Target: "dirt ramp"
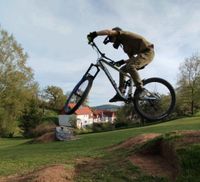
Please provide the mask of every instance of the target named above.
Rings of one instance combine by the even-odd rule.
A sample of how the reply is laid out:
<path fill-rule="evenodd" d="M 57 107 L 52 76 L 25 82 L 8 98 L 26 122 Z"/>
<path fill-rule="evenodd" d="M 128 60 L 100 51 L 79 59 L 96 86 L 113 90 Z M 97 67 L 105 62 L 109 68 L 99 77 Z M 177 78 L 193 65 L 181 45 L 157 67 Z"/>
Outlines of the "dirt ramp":
<path fill-rule="evenodd" d="M 139 151 L 136 151 L 131 157 L 130 155 L 130 160 L 134 165 L 138 166 L 141 170 L 149 175 L 155 176 L 166 177 L 171 181 L 175 181 L 177 177 L 180 173 L 180 168 L 178 158 L 176 152 L 178 149 L 187 146 L 191 144 L 200 143 L 200 131 L 176 131 L 166 135 L 151 137 L 152 139 L 146 141 Z M 147 136 L 142 138 L 148 138 L 148 133 Z M 151 133 L 150 136 L 154 136 Z M 138 136 L 139 138 L 142 136 Z"/>
<path fill-rule="evenodd" d="M 143 172 L 149 175 L 156 176 L 165 177 L 173 180 L 176 179 L 177 170 L 176 168 L 174 169 L 162 156 L 158 155 L 149 155 L 137 154 L 131 157 L 130 156 L 130 161 L 135 165 L 139 167 Z"/>
<path fill-rule="evenodd" d="M 73 170 L 67 169 L 66 169 L 64 165 L 51 165 L 53 166 L 49 166 L 36 171 L 34 171 L 28 174 L 20 176 L 11 176 L 4 178 L 0 179 L 0 182 L 72 182 L 73 180 L 74 173 Z"/>
<path fill-rule="evenodd" d="M 157 133 L 150 133 L 148 134 L 142 134 L 135 137 L 132 137 L 121 143 L 113 146 L 108 149 L 110 151 L 120 149 L 124 149 L 133 148 L 135 146 L 143 144 L 148 141 L 157 137 L 161 135 Z"/>

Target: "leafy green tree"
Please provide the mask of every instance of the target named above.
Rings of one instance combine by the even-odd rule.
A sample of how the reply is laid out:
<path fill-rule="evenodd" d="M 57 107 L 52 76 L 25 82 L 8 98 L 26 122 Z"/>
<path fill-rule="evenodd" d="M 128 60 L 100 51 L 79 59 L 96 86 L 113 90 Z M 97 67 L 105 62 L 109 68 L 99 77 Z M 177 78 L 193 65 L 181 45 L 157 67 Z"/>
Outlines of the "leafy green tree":
<path fill-rule="evenodd" d="M 45 101 L 47 105 L 47 108 L 52 109 L 58 111 L 60 111 L 62 108 L 66 99 L 66 96 L 64 94 L 62 89 L 56 86 L 49 86 L 45 89 L 44 90 Z"/>
<path fill-rule="evenodd" d="M 84 106 L 88 106 L 89 104 L 89 94 L 85 99 L 82 104 Z M 79 101 L 80 98 L 75 96 L 74 94 L 71 100 L 72 101 L 76 100 L 75 101 L 78 99 Z M 68 98 L 72 91 L 68 91 L 66 94 L 66 98 Z"/>
<path fill-rule="evenodd" d="M 39 109 L 39 102 L 37 98 L 32 98 L 26 105 L 25 109 L 24 110 L 21 118 L 20 119 L 20 125 L 19 125 L 23 132 L 24 133 L 22 133 L 24 137 L 34 137 L 34 133 L 33 131 L 40 123 L 41 125 L 42 119 L 42 111 L 43 110 Z"/>
<path fill-rule="evenodd" d="M 178 82 L 177 97 L 177 104 L 178 102 L 180 108 L 178 109 L 183 111 L 183 113 L 189 113 L 193 115 L 196 109 L 198 109 L 200 106 L 200 99 L 199 95 L 200 91 L 200 58 L 198 54 L 195 54 L 189 58 L 186 58 L 184 62 L 180 67 L 180 77 Z"/>
<path fill-rule="evenodd" d="M 7 135 L 14 132 L 16 128 L 17 124 L 17 120 L 21 115 L 25 105 L 32 96 L 36 94 L 37 90 L 37 84 L 34 82 L 32 70 L 26 64 L 28 56 L 24 51 L 20 44 L 18 44 L 14 37 L 10 35 L 4 30 L 0 26 L 0 102 L 0 136 Z"/>

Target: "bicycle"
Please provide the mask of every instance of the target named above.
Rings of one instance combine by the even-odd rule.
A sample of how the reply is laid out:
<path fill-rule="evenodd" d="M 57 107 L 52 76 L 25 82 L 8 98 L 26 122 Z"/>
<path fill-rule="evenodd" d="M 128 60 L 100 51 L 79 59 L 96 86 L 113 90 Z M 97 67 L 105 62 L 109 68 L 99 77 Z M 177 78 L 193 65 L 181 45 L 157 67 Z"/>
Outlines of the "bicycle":
<path fill-rule="evenodd" d="M 89 43 L 96 51 L 99 56 L 98 56 L 96 64 L 91 64 L 81 79 L 78 83 L 74 88 L 68 98 L 64 106 L 64 110 L 65 114 L 73 114 L 83 103 L 88 95 L 91 88 L 94 80 L 98 74 L 100 70 L 103 70 L 107 77 L 111 83 L 115 90 L 120 96 L 125 103 L 133 103 L 133 108 L 134 106 L 136 112 L 143 118 L 149 121 L 158 121 L 164 119 L 171 114 L 175 106 L 176 99 L 174 90 L 171 84 L 165 80 L 161 78 L 156 77 L 145 79 L 144 78 L 143 83 L 145 90 L 145 94 L 142 98 L 140 95 L 140 91 L 136 87 L 133 93 L 133 89 L 135 86 L 132 79 L 130 75 L 120 70 L 120 68 L 115 65 L 115 61 L 107 57 L 106 57 L 105 53 L 102 53 L 94 41 Z M 124 74 L 127 78 L 125 82 L 125 93 L 123 93 L 119 90 L 115 81 L 112 77 L 110 73 L 107 68 L 108 66 L 121 73 Z M 95 67 L 95 72 L 90 71 Z"/>

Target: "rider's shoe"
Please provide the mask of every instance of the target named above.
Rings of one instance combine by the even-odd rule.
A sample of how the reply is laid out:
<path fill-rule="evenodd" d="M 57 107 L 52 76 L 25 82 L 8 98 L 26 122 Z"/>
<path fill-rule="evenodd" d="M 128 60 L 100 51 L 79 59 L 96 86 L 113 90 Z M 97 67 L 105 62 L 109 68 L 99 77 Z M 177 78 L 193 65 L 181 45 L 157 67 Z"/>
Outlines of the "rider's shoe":
<path fill-rule="evenodd" d="M 120 101 L 124 101 L 122 97 L 121 98 L 119 94 L 116 94 L 114 97 L 109 100 L 109 102 L 115 102 Z"/>

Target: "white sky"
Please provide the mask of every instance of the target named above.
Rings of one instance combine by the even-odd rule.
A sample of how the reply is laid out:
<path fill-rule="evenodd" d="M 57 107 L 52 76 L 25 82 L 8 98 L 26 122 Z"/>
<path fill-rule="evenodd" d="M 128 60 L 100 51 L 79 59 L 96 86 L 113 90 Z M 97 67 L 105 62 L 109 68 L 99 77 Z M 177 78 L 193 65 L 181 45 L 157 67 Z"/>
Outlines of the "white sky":
<path fill-rule="evenodd" d="M 156 55 L 153 62 L 140 72 L 142 78 L 153 77 L 161 77 L 167 80 L 176 86 L 179 65 L 186 58 L 199 51 L 200 43 L 200 1 L 198 0 L 111 0 L 0 0 L 0 26 L 14 36 L 19 44 L 20 43 L 29 56 L 27 64 L 33 69 L 35 76 L 35 80 L 39 83 L 41 88 L 51 85 L 60 87 L 66 92 L 71 90 L 80 79 L 91 63 L 95 63 L 97 57 L 96 54 L 88 44 L 86 37 L 89 32 L 110 28 L 118 26 L 125 30 L 132 31 L 141 35 L 154 44 Z M 89 96 L 90 105 L 93 106 L 103 104 L 107 104 L 109 99 L 116 93 L 111 85 L 102 72 L 101 72 L 95 80 Z M 114 50 L 111 45 L 102 45 L 103 37 L 98 37 L 97 42 L 100 46 L 103 52 L 109 57 L 115 60 L 126 59 L 127 57 L 122 50 Z M 118 73 L 113 74 L 118 83 Z"/>

